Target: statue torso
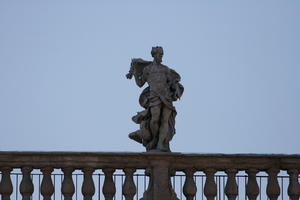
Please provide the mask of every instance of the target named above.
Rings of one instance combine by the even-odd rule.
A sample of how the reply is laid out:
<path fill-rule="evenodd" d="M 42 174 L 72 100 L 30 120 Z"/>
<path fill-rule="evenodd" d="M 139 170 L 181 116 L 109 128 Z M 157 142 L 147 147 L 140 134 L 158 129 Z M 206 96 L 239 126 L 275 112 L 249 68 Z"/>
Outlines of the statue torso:
<path fill-rule="evenodd" d="M 152 63 L 146 67 L 145 66 L 144 73 L 145 79 L 149 85 L 150 89 L 150 93 L 151 96 L 156 94 L 161 95 L 165 97 L 169 96 L 170 92 L 170 87 L 168 83 L 169 82 L 168 78 L 169 72 L 169 68 L 165 66 L 161 65 L 157 65 Z M 151 95 L 151 92 L 152 93 L 154 94 Z"/>

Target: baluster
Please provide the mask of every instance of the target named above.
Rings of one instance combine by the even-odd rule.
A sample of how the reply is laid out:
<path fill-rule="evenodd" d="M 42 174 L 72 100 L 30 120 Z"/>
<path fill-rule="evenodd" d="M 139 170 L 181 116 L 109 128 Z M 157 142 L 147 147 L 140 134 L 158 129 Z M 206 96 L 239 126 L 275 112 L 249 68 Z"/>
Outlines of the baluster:
<path fill-rule="evenodd" d="M 280 195 L 280 187 L 278 182 L 277 175 L 280 172 L 278 171 L 280 170 L 271 168 L 272 169 L 267 170 L 268 176 L 267 190 L 267 194 L 270 200 L 277 200 L 279 195 Z"/>
<path fill-rule="evenodd" d="M 13 186 L 11 180 L 10 173 L 12 170 L 12 168 L 8 167 L 3 167 L 1 168 L 2 174 L 2 178 L 0 184 L 0 193 L 2 197 L 2 200 L 10 200 L 10 197 L 13 191 Z"/>
<path fill-rule="evenodd" d="M 187 200 L 193 200 L 194 197 L 197 191 L 197 189 L 193 176 L 195 172 L 195 169 L 190 168 L 185 170 L 184 171 L 186 175 L 185 183 L 184 184 L 183 188 L 183 192 L 186 197 Z"/>
<path fill-rule="evenodd" d="M 176 174 L 176 170 L 171 168 L 169 170 L 170 177 L 169 178 L 169 187 L 171 190 L 171 200 L 179 200 L 177 197 L 177 193 L 176 195 L 175 191 L 173 187 L 172 188 L 171 177 L 174 177 Z M 196 190 L 197 192 L 197 187 Z"/>
<path fill-rule="evenodd" d="M 84 180 L 82 186 L 82 193 L 84 197 L 84 200 L 92 200 L 92 198 L 95 192 L 95 188 L 94 183 L 92 176 L 94 169 L 92 168 L 85 168 L 82 170 L 84 173 Z"/>
<path fill-rule="evenodd" d="M 125 173 L 125 180 L 122 189 L 122 193 L 125 197 L 125 200 L 133 200 L 133 198 L 136 193 L 136 187 L 134 183 L 133 176 L 133 175 L 136 170 L 134 169 L 127 168 L 123 170 Z"/>
<path fill-rule="evenodd" d="M 74 170 L 73 168 L 67 167 L 68 168 L 63 168 L 62 170 L 64 173 L 64 178 L 62 184 L 62 188 L 61 190 L 64 197 L 64 200 L 72 200 L 72 197 L 75 191 L 75 189 L 72 177 L 72 173 Z"/>
<path fill-rule="evenodd" d="M 227 180 L 225 188 L 225 191 L 224 191 L 228 199 L 229 200 L 235 200 L 238 194 L 238 187 L 235 176 L 236 176 L 237 170 L 235 169 L 229 169 L 225 171 L 228 177 Z"/>
<path fill-rule="evenodd" d="M 149 178 L 148 187 L 144 193 L 142 198 L 139 200 L 144 200 L 151 199 L 152 195 L 151 195 L 153 192 L 153 187 L 154 183 L 153 178 L 153 173 L 151 169 L 152 168 L 146 168 L 145 171 L 145 176 L 148 176 Z"/>
<path fill-rule="evenodd" d="M 206 175 L 206 179 L 204 189 L 204 193 L 207 198 L 207 200 L 214 200 L 214 198 L 217 194 L 217 186 L 215 182 L 214 175 L 216 171 L 217 170 L 212 169 L 208 169 L 204 171 Z"/>
<path fill-rule="evenodd" d="M 41 170 L 43 174 L 43 177 L 41 185 L 41 193 L 44 198 L 44 200 L 51 200 L 51 197 L 54 192 L 54 186 L 51 177 L 51 173 L 53 172 L 53 168 L 51 167 L 44 167 L 46 168 L 42 168 Z"/>
<path fill-rule="evenodd" d="M 20 184 L 20 193 L 22 194 L 23 200 L 30 200 L 30 196 L 31 197 L 34 190 L 34 187 L 31 179 L 30 174 L 32 170 L 32 168 L 30 167 L 23 167 L 22 169 L 22 173 L 23 175 L 22 180 Z"/>
<path fill-rule="evenodd" d="M 299 200 L 300 192 L 300 187 L 298 179 L 299 171 L 296 169 L 290 169 L 292 170 L 288 170 L 289 178 L 288 194 L 291 199 L 292 200 Z"/>
<path fill-rule="evenodd" d="M 115 183 L 114 185 L 113 178 L 113 174 L 115 170 L 111 168 L 105 168 L 107 169 L 103 169 L 104 175 L 105 173 L 105 178 L 103 186 L 103 193 L 105 197 L 105 200 L 112 200 L 116 192 Z"/>
<path fill-rule="evenodd" d="M 256 175 L 258 171 L 259 170 L 253 169 L 248 169 L 250 170 L 246 170 L 246 172 L 248 175 L 248 181 L 246 187 L 246 195 L 248 196 L 249 200 L 256 200 L 259 193 L 259 187 L 256 179 Z"/>

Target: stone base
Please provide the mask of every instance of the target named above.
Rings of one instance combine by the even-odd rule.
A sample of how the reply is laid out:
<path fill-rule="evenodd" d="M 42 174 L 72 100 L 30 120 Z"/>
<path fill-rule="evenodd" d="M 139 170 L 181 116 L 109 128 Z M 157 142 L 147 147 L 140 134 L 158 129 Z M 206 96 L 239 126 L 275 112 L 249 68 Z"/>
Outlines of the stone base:
<path fill-rule="evenodd" d="M 163 166 L 156 167 L 151 169 L 148 169 L 145 171 L 145 175 L 149 176 L 149 182 L 148 189 L 144 192 L 143 196 L 144 197 L 139 200 L 179 200 L 173 188 L 172 189 L 171 178 L 171 174 L 168 168 Z"/>

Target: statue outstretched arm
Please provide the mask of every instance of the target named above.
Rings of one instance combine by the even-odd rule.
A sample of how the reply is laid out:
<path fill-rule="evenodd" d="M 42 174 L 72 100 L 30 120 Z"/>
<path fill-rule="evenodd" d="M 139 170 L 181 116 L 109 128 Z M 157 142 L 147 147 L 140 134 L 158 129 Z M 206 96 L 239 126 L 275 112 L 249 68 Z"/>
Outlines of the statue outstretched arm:
<path fill-rule="evenodd" d="M 132 59 L 131 64 L 130 70 L 126 76 L 128 79 L 132 79 L 133 75 L 135 77 L 135 81 L 138 86 L 141 87 L 145 84 L 146 80 L 144 76 L 143 75 L 144 68 L 151 63 L 150 61 L 146 61 L 142 59 L 138 58 L 139 59 Z"/>

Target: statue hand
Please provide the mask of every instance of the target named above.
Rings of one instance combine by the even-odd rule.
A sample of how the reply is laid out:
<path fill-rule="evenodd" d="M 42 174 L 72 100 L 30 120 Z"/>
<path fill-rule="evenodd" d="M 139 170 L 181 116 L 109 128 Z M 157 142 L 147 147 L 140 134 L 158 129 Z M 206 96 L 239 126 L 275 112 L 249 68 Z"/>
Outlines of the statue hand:
<path fill-rule="evenodd" d="M 175 99 L 180 99 L 180 97 L 181 95 L 178 87 L 177 86 L 174 92 L 174 95 Z"/>
<path fill-rule="evenodd" d="M 126 74 L 126 78 L 129 79 L 131 79 L 133 75 L 133 74 L 129 72 L 129 73 Z"/>

